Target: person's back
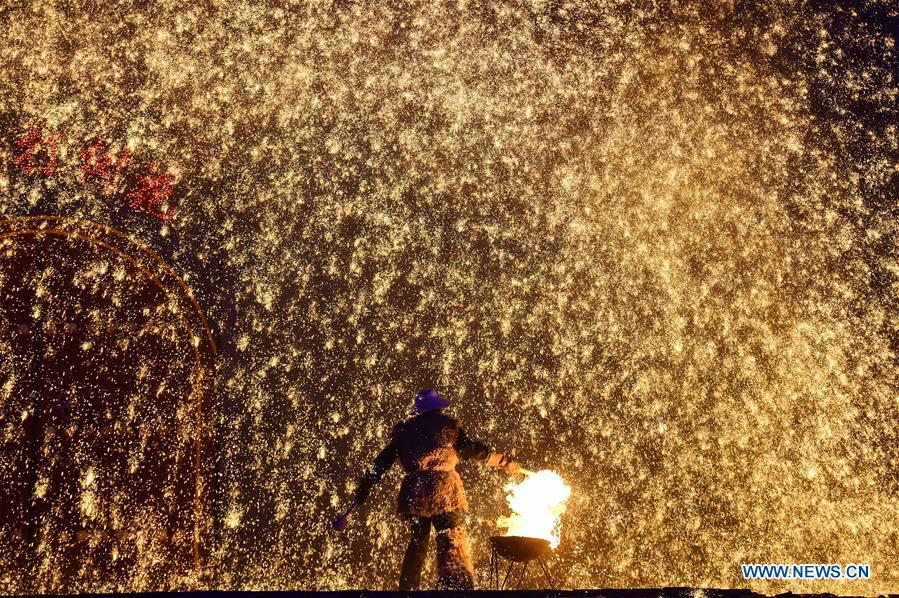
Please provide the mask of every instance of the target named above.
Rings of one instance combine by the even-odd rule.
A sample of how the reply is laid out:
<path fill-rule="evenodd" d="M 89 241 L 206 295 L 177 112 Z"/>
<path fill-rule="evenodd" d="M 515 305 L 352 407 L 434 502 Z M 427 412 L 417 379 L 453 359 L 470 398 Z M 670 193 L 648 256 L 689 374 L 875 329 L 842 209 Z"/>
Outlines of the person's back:
<path fill-rule="evenodd" d="M 418 589 L 431 526 L 437 530 L 437 567 L 440 587 L 448 589 L 472 589 L 474 574 L 462 517 L 468 505 L 461 479 L 455 469 L 460 459 L 472 459 L 493 467 L 502 467 L 510 473 L 519 469 L 514 459 L 490 450 L 485 444 L 469 439 L 456 419 L 442 412 L 450 403 L 431 389 L 421 389 L 415 399 L 418 415 L 395 426 L 390 443 L 378 455 L 369 471 L 362 477 L 355 494 L 355 505 L 362 505 L 373 487 L 397 458 L 406 472 L 397 500 L 397 512 L 411 523 L 411 538 L 404 558 L 400 579 L 400 590 Z M 345 526 L 345 518 L 343 523 L 335 526 L 341 529 Z"/>
<path fill-rule="evenodd" d="M 397 448 L 398 458 L 407 475 L 403 480 L 399 494 L 397 510 L 399 514 L 429 517 L 442 513 L 467 509 L 468 505 L 461 479 L 455 469 L 459 456 L 455 447 L 460 431 L 459 422 L 438 409 L 422 413 L 398 426 L 394 431 L 394 443 Z"/>

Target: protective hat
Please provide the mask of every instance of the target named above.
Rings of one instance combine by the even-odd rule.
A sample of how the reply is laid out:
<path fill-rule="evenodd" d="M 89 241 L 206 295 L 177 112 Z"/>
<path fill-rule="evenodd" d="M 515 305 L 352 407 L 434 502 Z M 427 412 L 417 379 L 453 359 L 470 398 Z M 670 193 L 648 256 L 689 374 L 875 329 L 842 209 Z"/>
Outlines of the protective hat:
<path fill-rule="evenodd" d="M 452 401 L 441 396 L 432 388 L 424 388 L 419 390 L 415 398 L 415 408 L 418 413 L 423 413 L 428 411 L 447 408 Z"/>

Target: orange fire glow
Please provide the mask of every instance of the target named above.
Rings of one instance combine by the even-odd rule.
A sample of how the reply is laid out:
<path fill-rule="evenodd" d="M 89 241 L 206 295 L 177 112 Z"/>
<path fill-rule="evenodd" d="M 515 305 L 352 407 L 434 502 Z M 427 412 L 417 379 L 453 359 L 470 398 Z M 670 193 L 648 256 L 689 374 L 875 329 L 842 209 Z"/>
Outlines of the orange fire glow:
<path fill-rule="evenodd" d="M 561 529 L 561 517 L 566 510 L 571 489 L 558 474 L 550 470 L 542 470 L 528 475 L 520 483 L 510 483 L 504 488 L 507 492 L 507 500 L 512 512 L 511 516 L 498 518 L 497 525 L 507 528 L 506 536 L 523 536 L 546 539 L 554 550 L 559 545 Z"/>

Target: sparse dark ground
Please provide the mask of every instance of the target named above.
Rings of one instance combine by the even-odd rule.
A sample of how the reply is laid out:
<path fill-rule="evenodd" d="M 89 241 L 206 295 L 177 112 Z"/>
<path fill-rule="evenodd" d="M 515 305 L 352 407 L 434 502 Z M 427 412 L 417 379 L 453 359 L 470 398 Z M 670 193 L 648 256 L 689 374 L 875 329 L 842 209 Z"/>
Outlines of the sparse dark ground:
<path fill-rule="evenodd" d="M 393 596 L 414 596 L 418 598 L 458 596 L 486 598 L 491 597 L 517 597 L 590 598 L 594 597 L 611 598 L 762 598 L 767 595 L 739 589 L 725 590 L 721 589 L 681 588 L 603 589 L 557 590 L 506 590 L 502 591 L 482 590 L 463 592 L 441 591 L 423 591 L 411 592 L 355 590 L 324 592 L 305 591 L 291 592 L 255 592 L 215 591 L 172 593 L 152 593 L 118 594 L 135 598 L 146 596 L 156 598 L 167 595 L 195 598 L 217 598 L 277 596 L 281 598 L 287 598 L 291 596 L 320 596 L 324 598 L 385 598 Z M 844 596 L 837 594 L 826 593 L 818 594 L 794 594 L 788 592 L 772 596 L 795 598 L 818 596 Z M 83 594 L 80 596 L 108 596 L 108 594 Z"/>

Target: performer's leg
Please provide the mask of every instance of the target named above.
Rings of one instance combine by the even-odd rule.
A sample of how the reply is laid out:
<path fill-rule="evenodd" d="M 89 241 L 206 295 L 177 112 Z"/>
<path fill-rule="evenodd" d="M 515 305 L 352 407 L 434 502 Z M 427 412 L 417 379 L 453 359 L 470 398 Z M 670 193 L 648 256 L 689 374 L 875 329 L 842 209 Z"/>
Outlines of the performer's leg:
<path fill-rule="evenodd" d="M 443 589 L 460 590 L 473 589 L 474 581 L 474 572 L 468 542 L 467 533 L 463 526 L 463 513 L 459 511 L 433 516 L 434 525 L 436 529 L 438 588 Z"/>
<path fill-rule="evenodd" d="M 419 588 L 422 569 L 427 552 L 431 522 L 430 518 L 411 516 L 409 520 L 411 525 L 411 537 L 403 560 L 399 584 L 399 590 L 414 590 Z"/>

